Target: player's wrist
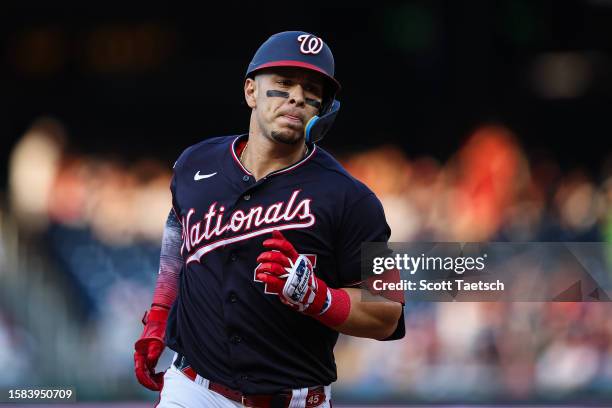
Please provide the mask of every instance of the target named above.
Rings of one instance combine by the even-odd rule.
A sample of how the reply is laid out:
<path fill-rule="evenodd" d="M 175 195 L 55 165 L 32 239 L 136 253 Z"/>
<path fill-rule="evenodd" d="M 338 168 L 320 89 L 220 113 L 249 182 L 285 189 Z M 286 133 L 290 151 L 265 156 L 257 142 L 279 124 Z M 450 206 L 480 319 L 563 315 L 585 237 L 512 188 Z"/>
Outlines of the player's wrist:
<path fill-rule="evenodd" d="M 346 321 L 350 313 L 351 305 L 351 300 L 349 295 L 344 289 L 336 289 L 327 287 L 326 294 L 326 299 L 323 306 L 317 314 L 312 315 L 313 318 L 330 327 L 337 327 Z"/>
<path fill-rule="evenodd" d="M 170 306 L 165 304 L 157 303 L 152 303 L 151 305 L 151 309 L 160 309 L 169 310 L 170 308 Z"/>
<path fill-rule="evenodd" d="M 167 320 L 169 312 L 169 309 L 165 307 L 159 305 L 153 304 L 149 310 L 145 312 L 142 321 L 145 325 L 151 322 L 157 322 L 165 324 Z"/>
<path fill-rule="evenodd" d="M 163 345 L 165 341 L 164 339 L 166 328 L 169 310 L 165 308 L 152 306 L 150 310 L 146 311 L 142 319 L 144 326 L 142 333 L 135 345 L 136 350 L 146 352 L 149 343 L 153 341 L 158 341 Z"/>
<path fill-rule="evenodd" d="M 308 315 L 314 316 L 321 315 L 327 308 L 329 304 L 329 298 L 330 294 L 329 289 L 326 283 L 321 279 L 315 276 L 315 285 L 316 289 L 315 296 L 312 302 L 303 312 Z"/>

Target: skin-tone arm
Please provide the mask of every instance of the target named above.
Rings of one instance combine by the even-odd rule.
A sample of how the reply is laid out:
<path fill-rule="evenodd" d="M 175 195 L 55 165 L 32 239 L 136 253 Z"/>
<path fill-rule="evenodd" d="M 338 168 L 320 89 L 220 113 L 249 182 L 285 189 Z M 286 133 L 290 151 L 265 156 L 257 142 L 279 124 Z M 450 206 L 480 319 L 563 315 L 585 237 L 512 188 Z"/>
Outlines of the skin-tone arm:
<path fill-rule="evenodd" d="M 332 328 L 343 334 L 360 337 L 365 337 L 380 340 L 389 337 L 396 329 L 402 310 L 402 304 L 384 299 L 379 302 L 370 300 L 366 301 L 362 301 L 362 290 L 354 288 L 343 288 L 349 295 L 351 302 L 351 308 L 347 319 L 340 325 Z"/>

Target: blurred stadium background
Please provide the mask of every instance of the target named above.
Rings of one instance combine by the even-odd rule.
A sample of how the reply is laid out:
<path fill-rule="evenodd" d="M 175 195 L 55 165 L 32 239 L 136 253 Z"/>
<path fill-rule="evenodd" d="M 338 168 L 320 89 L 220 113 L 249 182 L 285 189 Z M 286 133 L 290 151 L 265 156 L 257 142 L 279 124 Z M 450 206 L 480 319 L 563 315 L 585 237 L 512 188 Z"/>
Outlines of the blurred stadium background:
<path fill-rule="evenodd" d="M 351 173 L 366 183 L 381 198 L 396 241 L 612 241 L 612 103 L 612 0 L 552 1 L 503 0 L 466 2 L 416 1 L 377 8 L 309 8 L 295 12 L 284 8 L 217 11 L 122 6 L 118 8 L 10 7 L 0 17 L 0 71 L 3 79 L 0 124 L 0 363 L 0 387 L 72 385 L 80 401 L 145 401 L 148 407 L 157 396 L 138 385 L 133 375 L 132 348 L 141 330 L 140 317 L 149 304 L 156 276 L 162 229 L 170 204 L 169 183 L 172 164 L 184 148 L 206 137 L 244 132 L 249 114 L 242 97 L 242 77 L 255 48 L 273 32 L 298 28 L 320 34 L 334 50 L 343 106 L 335 128 L 321 145 L 336 154 Z M 609 303 L 565 303 L 445 303 L 409 304 L 406 310 L 407 338 L 390 344 L 341 336 L 336 351 L 339 377 L 333 397 L 339 403 L 465 403 L 612 404 L 612 309 Z"/>

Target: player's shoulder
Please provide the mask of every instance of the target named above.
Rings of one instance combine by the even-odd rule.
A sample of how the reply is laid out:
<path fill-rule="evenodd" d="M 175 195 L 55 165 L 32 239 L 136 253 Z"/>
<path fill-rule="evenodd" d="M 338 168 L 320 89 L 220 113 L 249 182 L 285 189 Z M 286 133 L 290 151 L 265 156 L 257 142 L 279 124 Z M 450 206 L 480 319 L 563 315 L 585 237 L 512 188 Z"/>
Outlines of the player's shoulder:
<path fill-rule="evenodd" d="M 319 166 L 319 170 L 325 173 L 322 179 L 326 180 L 328 185 L 333 186 L 335 190 L 350 195 L 352 199 L 356 199 L 374 194 L 364 183 L 352 176 L 332 154 L 317 145 L 317 155 L 314 163 Z"/>
<path fill-rule="evenodd" d="M 176 168 L 180 167 L 185 163 L 195 158 L 199 160 L 203 158 L 202 156 L 215 155 L 220 151 L 230 146 L 239 135 L 230 135 L 226 136 L 219 136 L 207 138 L 184 149 L 182 153 L 180 154 L 173 167 Z"/>

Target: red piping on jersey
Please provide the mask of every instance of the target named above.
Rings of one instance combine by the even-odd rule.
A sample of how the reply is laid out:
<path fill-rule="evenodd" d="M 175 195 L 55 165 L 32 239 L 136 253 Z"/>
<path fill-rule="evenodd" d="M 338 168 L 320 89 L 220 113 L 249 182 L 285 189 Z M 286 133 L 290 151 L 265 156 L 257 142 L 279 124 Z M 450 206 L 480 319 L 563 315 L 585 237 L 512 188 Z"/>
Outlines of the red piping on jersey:
<path fill-rule="evenodd" d="M 248 141 L 246 140 L 240 140 L 237 145 L 236 148 L 236 153 L 237 157 L 240 157 L 242 154 L 248 143 Z"/>
<path fill-rule="evenodd" d="M 240 168 L 248 175 L 252 176 L 252 172 L 251 174 L 242 164 L 239 159 L 237 155 L 237 152 L 235 147 L 236 141 L 242 136 L 238 136 L 232 143 L 230 148 L 232 155 L 233 158 Z M 245 146 L 246 148 L 246 144 L 245 142 L 244 146 L 238 146 L 243 148 L 239 149 L 241 154 Z"/>
<path fill-rule="evenodd" d="M 231 144 L 231 148 L 232 157 L 243 171 L 248 175 L 252 176 L 252 173 L 250 172 L 243 166 L 238 157 L 242 152 L 246 146 L 246 142 L 240 141 L 236 147 L 236 142 L 243 136 L 238 136 Z M 312 158 L 317 150 L 316 144 L 313 144 L 312 151 L 305 157 L 296 163 L 286 168 L 270 173 L 265 177 L 268 177 L 288 172 L 297 168 Z"/>
<path fill-rule="evenodd" d="M 314 155 L 317 149 L 317 145 L 313 144 L 313 148 L 309 155 L 304 158 L 300 161 L 293 165 L 287 168 L 279 170 L 270 174 L 269 176 L 275 175 L 287 172 L 295 169 L 299 167 L 311 159 Z"/>

